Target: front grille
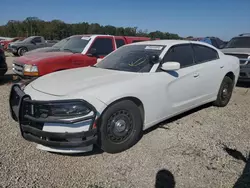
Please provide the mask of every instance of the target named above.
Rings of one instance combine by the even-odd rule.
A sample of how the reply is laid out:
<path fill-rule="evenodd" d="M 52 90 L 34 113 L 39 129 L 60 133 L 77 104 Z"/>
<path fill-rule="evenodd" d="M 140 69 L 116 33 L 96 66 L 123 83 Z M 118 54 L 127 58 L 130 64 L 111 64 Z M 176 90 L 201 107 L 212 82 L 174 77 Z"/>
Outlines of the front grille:
<path fill-rule="evenodd" d="M 234 54 L 226 53 L 226 55 L 231 55 L 236 57 L 240 59 L 240 63 L 241 65 L 244 64 L 242 65 L 247 64 L 250 62 L 250 58 L 248 61 L 248 59 L 250 56 L 249 54 Z"/>
<path fill-rule="evenodd" d="M 247 54 L 234 54 L 226 53 L 226 55 L 230 55 L 238 57 L 240 59 L 247 59 L 249 55 Z"/>
<path fill-rule="evenodd" d="M 18 74 L 23 75 L 23 73 L 24 65 L 20 63 L 14 62 L 13 63 L 13 68 L 14 72 L 16 72 Z"/>

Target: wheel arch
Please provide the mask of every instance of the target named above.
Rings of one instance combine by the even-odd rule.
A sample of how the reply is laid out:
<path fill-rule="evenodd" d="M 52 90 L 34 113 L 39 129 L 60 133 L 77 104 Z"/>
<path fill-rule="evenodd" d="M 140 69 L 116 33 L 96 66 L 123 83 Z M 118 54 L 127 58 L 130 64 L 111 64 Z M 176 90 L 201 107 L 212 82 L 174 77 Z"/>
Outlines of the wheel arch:
<path fill-rule="evenodd" d="M 20 57 L 19 51 L 21 48 L 26 49 L 28 53 L 29 49 L 28 48 L 24 46 L 21 46 L 17 48 L 17 53 Z"/>
<path fill-rule="evenodd" d="M 135 103 L 138 108 L 140 112 L 143 124 L 144 124 L 145 117 L 145 113 L 144 106 L 142 102 L 139 98 L 132 96 L 127 96 L 125 97 L 121 97 L 123 98 L 116 99 L 109 103 L 108 104 L 106 107 L 101 113 L 100 117 L 102 116 L 109 107 L 118 102 L 125 100 L 129 100 Z"/>
<path fill-rule="evenodd" d="M 232 79 L 234 83 L 235 81 L 235 74 L 231 71 L 229 71 L 225 76 L 226 78 L 226 76 Z"/>

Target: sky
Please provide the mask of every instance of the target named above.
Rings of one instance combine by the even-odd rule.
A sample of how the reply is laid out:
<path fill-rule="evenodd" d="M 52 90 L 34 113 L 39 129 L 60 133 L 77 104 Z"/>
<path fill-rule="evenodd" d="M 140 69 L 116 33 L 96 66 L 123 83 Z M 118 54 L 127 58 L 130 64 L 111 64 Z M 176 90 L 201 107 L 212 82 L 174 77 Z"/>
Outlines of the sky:
<path fill-rule="evenodd" d="M 59 19 L 67 23 L 76 23 L 81 22 L 98 23 L 102 25 L 109 25 L 127 27 L 136 27 L 143 30 L 147 29 L 149 32 L 157 30 L 165 32 L 175 33 L 183 37 L 192 36 L 196 37 L 215 36 L 224 40 L 228 40 L 241 33 L 250 33 L 250 0 L 149 0 L 74 0 L 25 0 L 21 2 L 18 0 L 0 0 L 1 13 L 0 20 L 0 25 L 4 25 L 10 20 L 23 20 L 27 17 L 36 17 L 48 21 L 55 19 Z"/>

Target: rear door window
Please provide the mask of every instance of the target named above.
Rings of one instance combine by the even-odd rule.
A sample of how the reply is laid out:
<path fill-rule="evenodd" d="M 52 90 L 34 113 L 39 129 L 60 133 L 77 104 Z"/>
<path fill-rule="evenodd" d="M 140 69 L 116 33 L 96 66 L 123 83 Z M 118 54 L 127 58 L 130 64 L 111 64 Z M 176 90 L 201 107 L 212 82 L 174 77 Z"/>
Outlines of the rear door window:
<path fill-rule="evenodd" d="M 121 47 L 121 46 L 125 45 L 125 41 L 122 39 L 115 39 L 117 48 Z"/>
<path fill-rule="evenodd" d="M 218 59 L 219 57 L 218 52 L 215 50 L 209 47 L 201 45 L 195 44 L 193 44 L 193 46 L 195 57 L 195 62 L 198 63 L 202 63 Z"/>
<path fill-rule="evenodd" d="M 96 54 L 100 56 L 105 56 L 112 52 L 113 50 L 113 42 L 112 38 L 97 38 L 94 42 L 92 46 L 91 47 L 91 48 L 95 48 L 96 50 Z"/>

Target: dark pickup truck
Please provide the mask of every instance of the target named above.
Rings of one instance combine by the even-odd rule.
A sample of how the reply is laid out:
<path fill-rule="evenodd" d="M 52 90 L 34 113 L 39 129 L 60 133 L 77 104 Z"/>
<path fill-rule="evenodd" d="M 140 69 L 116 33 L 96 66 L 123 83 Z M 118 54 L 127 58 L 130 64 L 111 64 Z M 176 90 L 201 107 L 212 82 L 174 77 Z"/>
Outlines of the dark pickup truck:
<path fill-rule="evenodd" d="M 13 42 L 8 45 L 8 49 L 7 50 L 11 52 L 16 56 L 21 56 L 28 51 L 29 51 L 40 48 L 46 47 L 50 47 L 54 45 L 57 41 L 53 41 L 45 40 L 44 37 L 40 36 L 31 36 L 21 41 Z"/>

